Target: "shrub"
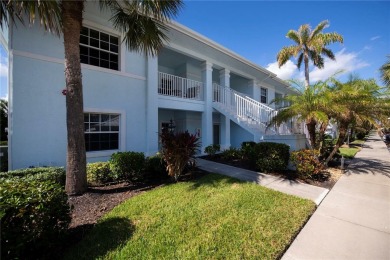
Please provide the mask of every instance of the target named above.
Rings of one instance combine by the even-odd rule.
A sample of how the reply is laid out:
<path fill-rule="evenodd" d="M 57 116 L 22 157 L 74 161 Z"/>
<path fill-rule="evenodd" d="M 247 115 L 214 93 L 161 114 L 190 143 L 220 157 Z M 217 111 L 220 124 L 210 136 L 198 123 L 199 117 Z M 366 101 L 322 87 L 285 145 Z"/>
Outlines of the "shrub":
<path fill-rule="evenodd" d="M 165 162 L 161 156 L 151 156 L 146 159 L 146 165 L 145 169 L 146 173 L 148 179 L 153 180 L 159 180 L 167 178 L 169 176 L 167 170 L 167 166 Z"/>
<path fill-rule="evenodd" d="M 250 156 L 251 164 L 255 164 L 256 169 L 260 171 L 267 172 L 278 171 L 286 169 L 289 161 L 290 154 L 288 145 L 281 143 L 266 142 L 262 142 L 256 144 L 253 149 L 253 154 Z"/>
<path fill-rule="evenodd" d="M 70 222 L 70 208 L 67 202 L 67 196 L 62 186 L 51 180 L 42 180 L 27 177 L 35 176 L 39 176 L 39 174 L 24 177 L 1 178 L 0 183 L 0 208 L 1 230 L 1 255 L 3 259 L 28 258 L 30 253 L 44 250 L 54 243 L 58 243 L 63 234 L 67 229 Z"/>
<path fill-rule="evenodd" d="M 248 142 L 243 142 L 241 145 L 241 149 L 242 159 L 244 160 L 251 161 L 255 158 L 253 158 L 254 154 L 254 147 L 255 147 L 257 143 L 252 141 L 246 141 Z"/>
<path fill-rule="evenodd" d="M 119 180 L 118 179 L 118 177 L 113 174 L 110 169 L 110 163 L 108 162 L 94 162 L 96 163 L 91 163 L 87 164 L 87 177 L 88 183 L 89 185 L 94 184 L 103 184 L 115 181 Z"/>
<path fill-rule="evenodd" d="M 110 169 L 114 176 L 118 176 L 118 180 L 124 180 L 130 182 L 134 182 L 141 179 L 145 165 L 145 158 L 144 153 L 140 152 L 132 152 L 119 152 L 112 154 L 110 161 L 109 160 L 110 165 Z"/>
<path fill-rule="evenodd" d="M 212 144 L 214 145 L 210 145 L 205 148 L 204 152 L 211 156 L 213 156 L 217 153 L 216 152 L 220 151 L 220 145 L 218 144 Z"/>
<path fill-rule="evenodd" d="M 316 150 L 305 149 L 301 150 L 292 152 L 291 156 L 291 160 L 294 165 L 296 166 L 296 170 L 298 174 L 300 177 L 316 179 L 316 178 L 324 169 L 324 167 L 318 158 L 319 154 L 320 153 Z"/>
<path fill-rule="evenodd" d="M 66 172 L 64 168 L 60 167 L 40 167 L 38 168 L 32 168 L 17 170 L 6 172 L 1 172 L 0 175 L 0 181 L 3 179 L 15 179 L 24 178 L 24 179 L 33 181 L 34 180 L 43 181 L 47 181 L 48 180 L 53 181 L 63 186 L 65 185 L 66 176 Z"/>
<path fill-rule="evenodd" d="M 162 144 L 162 156 L 167 165 L 168 174 L 172 177 L 177 181 L 187 164 L 192 160 L 199 149 L 199 139 L 196 135 L 190 134 L 186 131 L 181 133 L 171 133 L 167 131 L 163 131 L 160 135 Z"/>
<path fill-rule="evenodd" d="M 221 158 L 224 160 L 234 160 L 241 159 L 242 155 L 241 151 L 239 149 L 232 147 L 230 149 L 224 150 L 221 154 Z"/>

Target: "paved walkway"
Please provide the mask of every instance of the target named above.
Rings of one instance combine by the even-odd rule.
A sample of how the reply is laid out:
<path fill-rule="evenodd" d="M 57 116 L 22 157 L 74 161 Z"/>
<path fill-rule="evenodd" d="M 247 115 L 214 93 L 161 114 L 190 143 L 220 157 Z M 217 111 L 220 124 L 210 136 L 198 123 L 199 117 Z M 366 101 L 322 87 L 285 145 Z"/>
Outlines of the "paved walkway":
<path fill-rule="evenodd" d="M 344 176 L 342 176 L 323 201 L 282 258 L 283 260 L 302 259 L 390 259 L 390 154 L 380 136 L 374 135 L 367 140 L 362 151 L 358 153 Z"/>
<path fill-rule="evenodd" d="M 323 188 L 280 178 L 274 176 L 268 175 L 234 167 L 228 165 L 217 163 L 197 158 L 197 166 L 203 170 L 224 175 L 243 180 L 248 181 L 254 182 L 265 187 L 303 198 L 309 199 L 313 201 L 318 205 L 319 205 L 328 192 L 330 190 Z"/>

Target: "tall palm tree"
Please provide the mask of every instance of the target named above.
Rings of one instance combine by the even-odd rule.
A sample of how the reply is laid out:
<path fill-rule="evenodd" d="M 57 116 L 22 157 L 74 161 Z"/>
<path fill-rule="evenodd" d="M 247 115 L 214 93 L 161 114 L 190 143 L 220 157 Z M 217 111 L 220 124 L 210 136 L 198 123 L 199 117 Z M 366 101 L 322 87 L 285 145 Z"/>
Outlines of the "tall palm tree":
<path fill-rule="evenodd" d="M 277 55 L 277 60 L 279 67 L 283 66 L 291 57 L 298 57 L 296 66 L 300 69 L 303 61 L 305 70 L 305 84 L 306 88 L 310 85 L 309 76 L 309 61 L 312 61 L 314 65 L 320 69 L 324 67 L 324 60 L 323 56 L 327 57 L 335 61 L 335 54 L 326 46 L 332 43 L 337 42 L 343 43 L 343 37 L 339 34 L 335 32 L 329 33 L 323 33 L 323 30 L 329 26 L 329 22 L 326 20 L 321 22 L 312 30 L 309 24 L 301 25 L 297 31 L 293 30 L 289 30 L 286 36 L 288 38 L 295 42 L 295 45 L 286 46 L 281 49 Z"/>
<path fill-rule="evenodd" d="M 84 129 L 82 79 L 80 60 L 80 49 L 79 44 L 82 25 L 85 0 L 60 1 L 54 0 L 45 1 L 35 0 L 0 0 L 0 24 L 8 21 L 6 15 L 8 11 L 10 19 L 16 18 L 22 21 L 24 12 L 28 15 L 30 23 L 36 18 L 34 14 L 38 14 L 41 24 L 48 30 L 61 31 L 64 37 L 66 94 L 67 148 L 67 165 L 66 190 L 69 195 L 76 195 L 84 193 L 87 187 L 86 174 L 86 156 L 84 136 Z M 165 32 L 167 28 L 165 23 L 177 15 L 182 6 L 182 0 L 161 1 L 157 0 L 99 0 L 100 10 L 108 10 L 113 14 L 111 18 L 114 28 L 124 34 L 124 41 L 128 49 L 143 52 L 149 55 L 156 55 L 163 45 L 163 41 L 167 39 Z"/>
<path fill-rule="evenodd" d="M 278 99 L 273 100 L 273 102 L 283 102 L 291 105 L 279 111 L 270 121 L 269 126 L 276 125 L 286 122 L 294 118 L 300 121 L 305 121 L 308 130 L 310 143 L 313 148 L 317 147 L 316 138 L 316 127 L 318 123 L 328 122 L 328 117 L 325 112 L 329 103 L 326 94 L 325 96 L 327 82 L 320 81 L 308 88 L 295 81 L 291 81 L 293 87 L 297 90 L 297 94 L 293 95 L 289 95 Z"/>
<path fill-rule="evenodd" d="M 333 150 L 325 161 L 325 165 L 330 161 L 343 143 L 348 133 L 348 129 L 351 124 L 360 124 L 369 122 L 374 125 L 376 125 L 390 114 L 390 100 L 388 96 L 383 94 L 383 90 L 376 84 L 375 80 L 364 80 L 356 78 L 352 78 L 346 83 L 335 82 L 334 86 L 330 88 L 328 93 L 332 96 L 333 102 L 339 108 L 328 111 L 329 116 L 336 120 L 338 127 L 339 135 Z"/>
<path fill-rule="evenodd" d="M 387 62 L 383 65 L 382 65 L 380 69 L 381 77 L 383 81 L 386 85 L 388 87 L 390 87 L 390 56 L 388 56 L 388 58 Z"/>

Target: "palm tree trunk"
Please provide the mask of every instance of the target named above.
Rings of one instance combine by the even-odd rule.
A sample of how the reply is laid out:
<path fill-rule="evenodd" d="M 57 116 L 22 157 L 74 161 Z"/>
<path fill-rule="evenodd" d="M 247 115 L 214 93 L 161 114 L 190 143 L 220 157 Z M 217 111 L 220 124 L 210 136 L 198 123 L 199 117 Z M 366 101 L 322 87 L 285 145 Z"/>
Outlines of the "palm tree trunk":
<path fill-rule="evenodd" d="M 308 131 L 309 135 L 310 143 L 312 147 L 312 149 L 315 149 L 316 145 L 316 135 L 315 131 L 316 127 L 316 122 L 314 118 L 310 118 L 306 123 L 306 124 Z"/>
<path fill-rule="evenodd" d="M 310 84 L 309 75 L 309 57 L 307 52 L 304 53 L 304 57 L 305 73 L 305 87 L 308 88 Z"/>
<path fill-rule="evenodd" d="M 339 136 L 337 141 L 332 151 L 328 157 L 325 161 L 325 165 L 328 165 L 329 162 L 337 152 L 339 148 L 343 145 L 345 138 L 348 132 L 348 123 L 341 122 L 339 126 Z"/>
<path fill-rule="evenodd" d="M 322 154 L 323 147 L 325 138 L 325 132 L 329 123 L 329 119 L 328 119 L 323 122 L 322 123 L 320 127 L 319 134 L 319 141 L 320 139 L 319 148 L 320 154 Z"/>
<path fill-rule="evenodd" d="M 84 5 L 84 1 L 77 1 L 62 1 L 62 17 L 64 38 L 65 56 L 65 65 L 66 95 L 66 109 L 67 131 L 67 149 L 66 184 L 66 192 L 70 195 L 79 195 L 84 193 L 87 189 L 86 168 L 86 158 L 84 133 L 83 99 L 82 86 L 82 80 L 80 60 L 80 54 L 79 41 L 82 22 L 82 14 Z"/>

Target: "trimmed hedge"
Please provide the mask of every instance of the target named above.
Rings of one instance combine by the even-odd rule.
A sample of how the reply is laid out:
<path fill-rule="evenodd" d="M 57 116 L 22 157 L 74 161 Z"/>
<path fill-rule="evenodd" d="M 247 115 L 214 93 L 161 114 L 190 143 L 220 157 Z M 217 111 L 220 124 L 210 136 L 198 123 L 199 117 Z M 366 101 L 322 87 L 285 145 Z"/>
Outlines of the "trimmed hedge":
<path fill-rule="evenodd" d="M 132 152 L 119 152 L 112 154 L 111 158 L 109 162 L 110 164 L 110 169 L 114 176 L 117 176 L 118 180 L 124 180 L 130 182 L 134 182 L 139 180 L 143 178 L 143 173 L 145 165 L 145 158 L 144 153 L 140 152 Z"/>
<path fill-rule="evenodd" d="M 110 167 L 110 163 L 108 162 L 94 162 L 96 163 L 91 163 L 87 164 L 87 180 L 89 185 L 104 184 L 111 182 L 117 181 L 118 177 L 111 172 Z"/>
<path fill-rule="evenodd" d="M 303 149 L 301 150 L 292 152 L 291 156 L 291 160 L 294 165 L 296 166 L 296 170 L 298 174 L 300 177 L 316 179 L 316 178 L 324 169 L 324 165 L 318 160 L 319 153 L 317 150 Z"/>
<path fill-rule="evenodd" d="M 205 148 L 204 152 L 211 156 L 215 156 L 213 155 L 217 154 L 215 153 L 220 151 L 220 145 L 218 144 L 212 144 L 214 145 L 210 145 L 206 147 Z"/>
<path fill-rule="evenodd" d="M 18 179 L 23 178 L 32 181 L 36 180 L 41 181 L 53 181 L 61 185 L 61 186 L 65 186 L 66 172 L 64 168 L 60 167 L 41 167 L 37 168 L 32 168 L 3 172 L 0 173 L 0 181 L 7 179 Z"/>
<path fill-rule="evenodd" d="M 159 156 L 153 156 L 146 158 L 146 162 L 145 171 L 146 176 L 145 177 L 150 180 L 158 180 L 165 179 L 169 177 L 167 169 L 167 165 L 165 161 Z"/>
<path fill-rule="evenodd" d="M 67 229 L 71 219 L 70 214 L 70 208 L 67 202 L 67 196 L 63 186 L 56 182 L 57 176 L 50 178 L 48 173 L 36 173 L 22 177 L 20 171 L 16 172 L 11 172 L 11 177 L 4 177 L 0 179 L 0 209 L 1 231 L 1 255 L 2 259 L 28 258 L 31 253 L 44 250 L 54 243 L 58 243 Z"/>
<path fill-rule="evenodd" d="M 290 156 L 289 146 L 285 144 L 280 143 L 268 142 L 262 142 L 254 144 L 251 143 L 247 144 L 244 149 L 245 150 L 244 154 L 250 165 L 252 165 L 255 169 L 266 173 L 268 172 L 284 170 L 287 168 Z"/>

